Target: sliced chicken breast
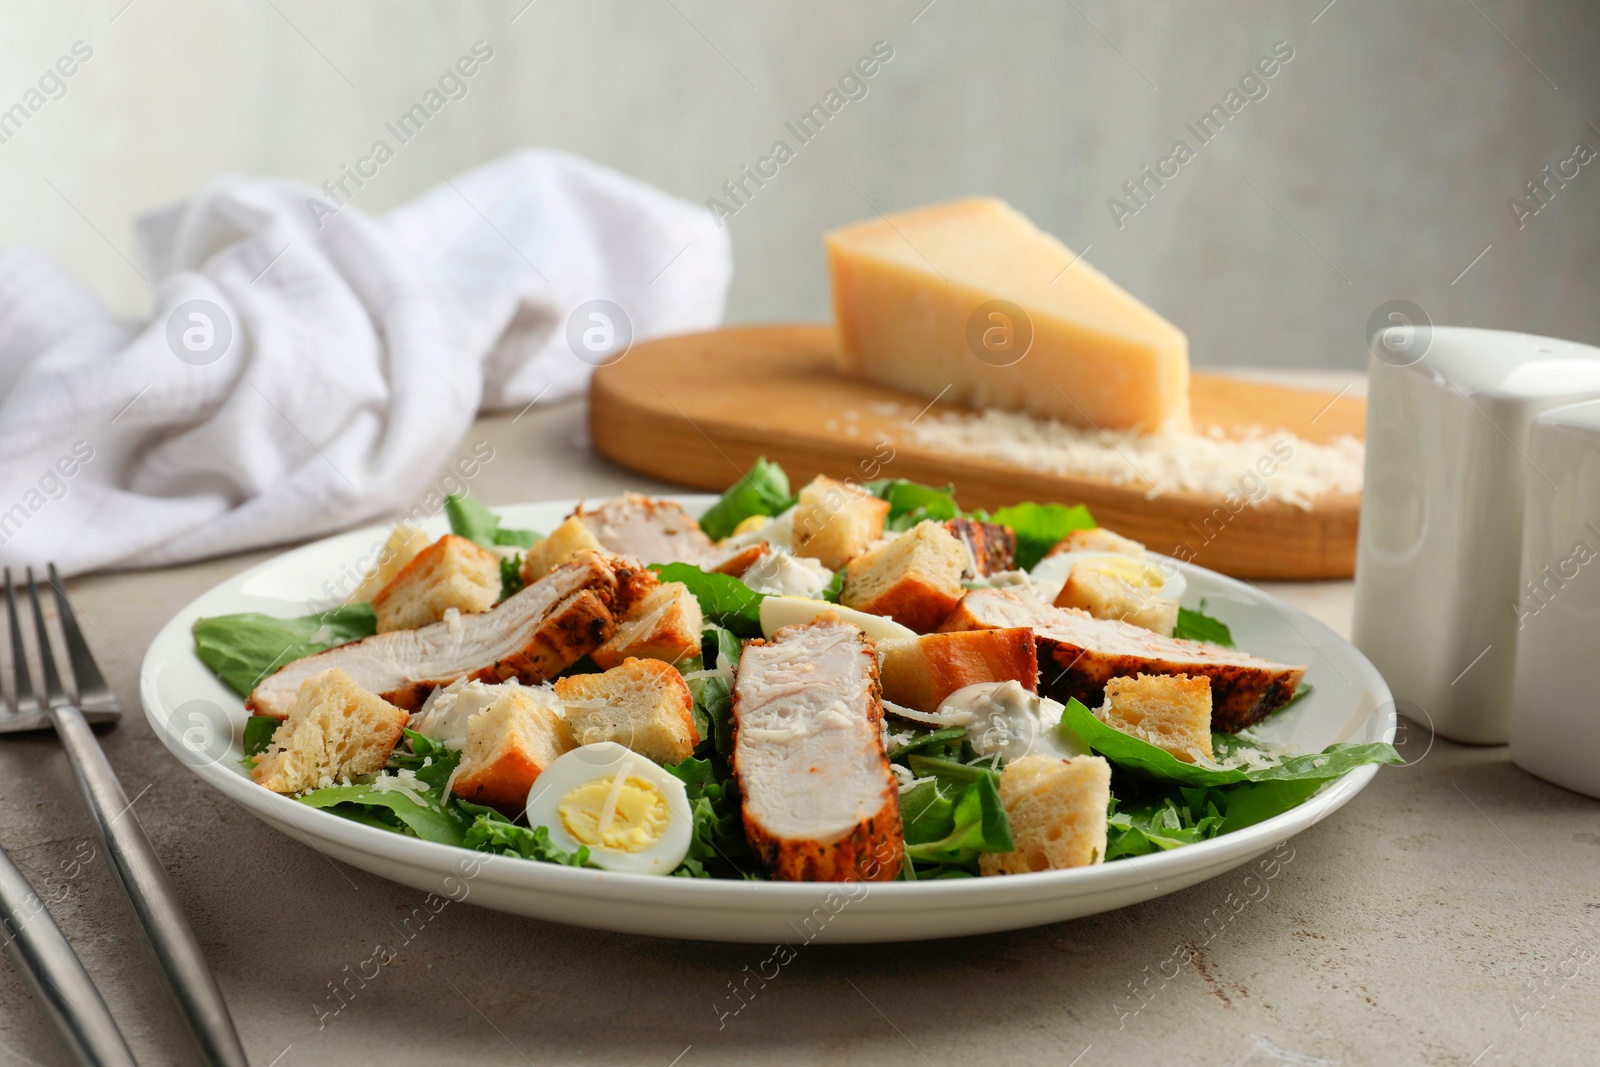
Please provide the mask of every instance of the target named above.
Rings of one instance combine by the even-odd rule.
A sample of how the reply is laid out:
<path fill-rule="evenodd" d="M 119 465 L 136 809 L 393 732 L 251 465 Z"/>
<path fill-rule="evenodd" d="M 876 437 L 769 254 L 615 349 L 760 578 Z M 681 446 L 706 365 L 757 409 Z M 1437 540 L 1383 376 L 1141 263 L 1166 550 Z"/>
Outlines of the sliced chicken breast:
<path fill-rule="evenodd" d="M 585 551 L 489 611 L 465 615 L 413 629 L 385 632 L 289 663 L 255 687 L 246 705 L 255 714 L 285 718 L 304 680 L 335 666 L 352 677 L 357 685 L 408 711 L 418 708 L 433 689 L 463 678 L 494 683 L 514 678 L 532 685 L 549 679 L 612 636 L 616 617 L 656 581 L 653 574 L 634 563 Z"/>
<path fill-rule="evenodd" d="M 811 623 L 780 628 L 769 641 L 747 641 L 736 674 L 732 706 L 735 727 L 732 765 L 742 796 L 744 827 L 752 849 L 774 879 L 802 881 L 878 881 L 894 879 L 900 869 L 904 847 L 897 786 L 883 746 L 877 658 L 873 643 L 859 629 L 827 613 Z"/>
<path fill-rule="evenodd" d="M 628 493 L 611 498 L 592 510 L 580 506 L 574 513 L 607 551 L 632 558 L 646 564 L 682 561 L 699 565 L 715 557 L 723 556 L 695 520 L 675 502 L 654 499 L 635 493 Z"/>
<path fill-rule="evenodd" d="M 941 630 L 946 632 L 1028 626 L 1035 634 L 1040 674 L 1040 692 L 1062 701 L 1075 697 L 1092 709 L 1101 706 L 1105 684 L 1112 678 L 1151 674 L 1202 676 L 1210 678 L 1213 702 L 1212 729 L 1232 733 L 1250 726 L 1292 699 L 1307 666 L 1282 664 L 1215 645 L 1166 637 L 1121 621 L 1097 619 L 1082 610 L 1051 607 L 1026 594 L 1000 589 L 979 589 L 968 592 Z"/>

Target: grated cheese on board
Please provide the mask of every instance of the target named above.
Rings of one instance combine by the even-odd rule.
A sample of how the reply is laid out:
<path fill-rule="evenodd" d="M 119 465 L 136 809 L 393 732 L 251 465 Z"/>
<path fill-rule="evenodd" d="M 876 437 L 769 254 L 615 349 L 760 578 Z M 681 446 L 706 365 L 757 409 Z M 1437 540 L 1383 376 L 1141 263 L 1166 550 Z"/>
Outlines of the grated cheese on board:
<path fill-rule="evenodd" d="M 1287 432 L 1253 428 L 1232 439 L 1214 427 L 1210 433 L 1174 432 L 1146 435 L 1131 431 L 1098 431 L 1024 414 L 990 409 L 972 413 L 947 413 L 904 423 L 905 434 L 917 445 L 993 460 L 1039 472 L 1099 479 L 1143 489 L 1149 499 L 1179 490 L 1220 497 L 1233 492 L 1255 503 L 1271 499 L 1309 510 L 1322 495 L 1359 495 L 1363 482 L 1364 442 L 1348 435 L 1324 444 L 1307 441 Z"/>

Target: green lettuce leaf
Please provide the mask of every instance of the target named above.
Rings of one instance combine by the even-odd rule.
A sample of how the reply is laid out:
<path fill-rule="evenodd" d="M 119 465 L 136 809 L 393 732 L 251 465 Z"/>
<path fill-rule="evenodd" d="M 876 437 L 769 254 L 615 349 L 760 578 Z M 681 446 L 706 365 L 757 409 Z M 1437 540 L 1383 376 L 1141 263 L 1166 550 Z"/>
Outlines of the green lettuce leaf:
<path fill-rule="evenodd" d="M 517 554 L 511 557 L 501 559 L 500 564 L 501 593 L 500 600 L 504 600 L 518 593 L 526 586 L 521 574 L 522 554 Z"/>
<path fill-rule="evenodd" d="M 1088 509 L 1081 504 L 1069 507 L 1058 503 L 1041 504 L 1025 502 L 987 514 L 980 512 L 974 517 L 1012 527 L 1017 538 L 1015 567 L 1022 570 L 1031 570 L 1047 552 L 1073 531 L 1095 528 L 1096 523 Z"/>
<path fill-rule="evenodd" d="M 445 501 L 445 510 L 452 532 L 486 548 L 502 546 L 527 548 L 542 539 L 542 535 L 533 531 L 500 528 L 501 519 L 475 498 L 461 494 L 450 494 Z"/>
<path fill-rule="evenodd" d="M 1203 600 L 1200 608 L 1193 610 L 1180 607 L 1173 636 L 1180 639 L 1205 642 L 1229 648 L 1234 648 L 1230 628 L 1226 624 L 1204 613 L 1205 602 Z"/>
<path fill-rule="evenodd" d="M 1224 819 L 1216 804 L 1217 791 L 1206 789 L 1185 789 L 1179 788 L 1164 796 L 1149 798 L 1124 806 L 1113 796 L 1108 816 L 1107 860 L 1130 856 L 1144 855 L 1206 840 L 1223 831 Z"/>
<path fill-rule="evenodd" d="M 246 720 L 242 746 L 247 766 L 253 766 L 254 758 L 267 748 L 281 721 L 271 716 L 252 715 Z"/>
<path fill-rule="evenodd" d="M 701 742 L 697 750 L 703 755 L 713 752 L 724 761 L 731 760 L 732 748 L 731 686 L 727 679 L 710 676 L 686 680 L 694 702 L 694 715 Z M 701 660 L 706 668 L 715 668 L 720 657 L 733 667 L 738 665 L 742 643 L 730 630 L 710 623 L 703 632 Z"/>
<path fill-rule="evenodd" d="M 574 867 L 588 867 L 589 848 L 582 845 L 573 853 L 554 844 L 546 827 L 529 828 L 512 823 L 494 810 L 462 802 L 460 806 L 475 813 L 460 842 L 465 847 L 478 851 L 523 858 L 527 860 L 552 863 Z"/>
<path fill-rule="evenodd" d="M 737 578 L 730 575 L 706 572 L 688 563 L 676 562 L 663 565 L 652 565 L 662 582 L 680 582 L 686 585 L 699 602 L 706 620 L 725 628 L 740 637 L 761 637 L 760 604 L 764 596 L 752 590 Z"/>
<path fill-rule="evenodd" d="M 247 696 L 261 680 L 289 662 L 375 633 L 375 616 L 368 602 L 338 607 L 321 613 L 286 620 L 258 613 L 245 613 L 197 619 L 192 628 L 197 656 L 227 685 L 241 696 Z"/>
<path fill-rule="evenodd" d="M 952 827 L 946 835 L 936 840 L 907 845 L 905 851 L 906 859 L 914 863 L 964 864 L 973 863 L 981 852 L 1012 852 L 1014 845 L 1008 819 L 993 775 L 983 775 L 978 780 L 967 786 L 956 797 L 951 814 Z"/>
<path fill-rule="evenodd" d="M 694 820 L 690 848 L 683 862 L 672 874 L 682 877 L 711 877 L 715 873 L 744 875 L 750 866 L 748 846 L 744 833 L 737 787 L 730 776 L 719 779 L 716 774 L 716 764 L 711 760 L 690 758 L 676 765 L 663 765 L 664 769 L 684 782 Z"/>
<path fill-rule="evenodd" d="M 865 484 L 865 488 L 891 505 L 885 524 L 888 530 L 904 531 L 924 520 L 944 521 L 956 517 L 961 513 L 954 497 L 954 487 L 937 488 L 901 479 L 882 479 Z"/>
<path fill-rule="evenodd" d="M 753 468 L 725 491 L 720 500 L 704 513 L 699 520 L 700 528 L 714 540 L 720 540 L 729 535 L 742 521 L 753 516 L 775 516 L 793 504 L 788 477 L 783 468 L 760 456 Z"/>
<path fill-rule="evenodd" d="M 959 791 L 943 785 L 936 779 L 919 783 L 900 795 L 900 802 L 905 844 L 910 845 L 922 844 L 941 840 L 948 836 L 954 828 L 954 800 Z"/>

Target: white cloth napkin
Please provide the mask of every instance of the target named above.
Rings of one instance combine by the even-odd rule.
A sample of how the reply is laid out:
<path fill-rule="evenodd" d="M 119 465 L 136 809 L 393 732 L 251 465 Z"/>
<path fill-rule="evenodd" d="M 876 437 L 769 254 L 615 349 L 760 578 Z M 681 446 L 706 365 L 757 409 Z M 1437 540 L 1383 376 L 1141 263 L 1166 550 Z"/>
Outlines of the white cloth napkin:
<path fill-rule="evenodd" d="M 153 317 L 142 324 L 120 320 L 42 254 L 28 248 L 0 250 L 0 564 L 56 562 L 65 573 L 167 564 L 309 537 L 388 513 L 415 500 L 450 461 L 479 410 L 514 410 L 577 392 L 624 340 L 709 328 L 720 322 L 732 266 L 727 235 L 703 209 L 568 154 L 529 149 L 460 175 L 392 214 L 375 218 L 308 187 L 280 180 L 232 177 L 139 222 L 145 272 L 155 286 Z"/>

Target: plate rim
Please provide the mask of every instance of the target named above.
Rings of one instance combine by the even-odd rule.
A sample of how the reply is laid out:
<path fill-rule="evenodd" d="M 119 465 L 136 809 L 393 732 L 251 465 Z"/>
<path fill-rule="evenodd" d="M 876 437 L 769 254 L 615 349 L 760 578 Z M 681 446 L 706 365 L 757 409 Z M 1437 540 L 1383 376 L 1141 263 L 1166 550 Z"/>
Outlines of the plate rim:
<path fill-rule="evenodd" d="M 641 892 L 648 893 L 647 905 L 684 909 L 731 906 L 743 911 L 788 911 L 852 884 L 871 884 L 869 897 L 896 910 L 934 910 L 965 902 L 976 908 L 1111 891 L 1128 884 L 1150 883 L 1162 897 L 1161 876 L 1181 878 L 1185 873 L 1234 860 L 1238 865 L 1316 824 L 1355 797 L 1378 772 L 1375 763 L 1359 767 L 1333 781 L 1297 807 L 1237 832 L 1167 851 L 1085 867 L 1031 873 L 1025 877 L 876 882 L 790 882 L 676 878 L 568 867 L 487 853 L 414 838 L 359 823 L 263 789 L 227 765 L 228 757 L 194 764 L 180 753 L 181 739 L 168 720 L 176 709 L 167 707 L 158 690 L 159 675 L 176 644 L 195 657 L 189 630 L 202 602 L 233 590 L 301 555 L 315 554 L 341 538 L 382 537 L 394 525 L 391 521 L 340 531 L 282 551 L 213 585 L 176 612 L 155 634 L 141 662 L 140 701 L 148 724 L 171 756 L 206 784 L 280 831 L 285 824 L 315 839 L 326 838 L 346 850 L 449 877 L 465 858 L 502 888 L 537 894 L 598 896 L 618 903 L 637 903 Z M 1379 739 L 1393 743 L 1398 719 L 1391 692 L 1375 667 L 1350 642 L 1308 614 L 1249 583 L 1175 559 L 1178 567 L 1221 583 L 1251 601 L 1264 601 L 1314 636 L 1332 640 L 1357 655 L 1370 671 Z M 496 512 L 517 512 L 532 508 L 571 511 L 581 497 L 494 505 Z M 716 493 L 659 493 L 696 514 L 718 499 Z M 442 513 L 419 523 L 426 529 L 446 525 Z"/>

